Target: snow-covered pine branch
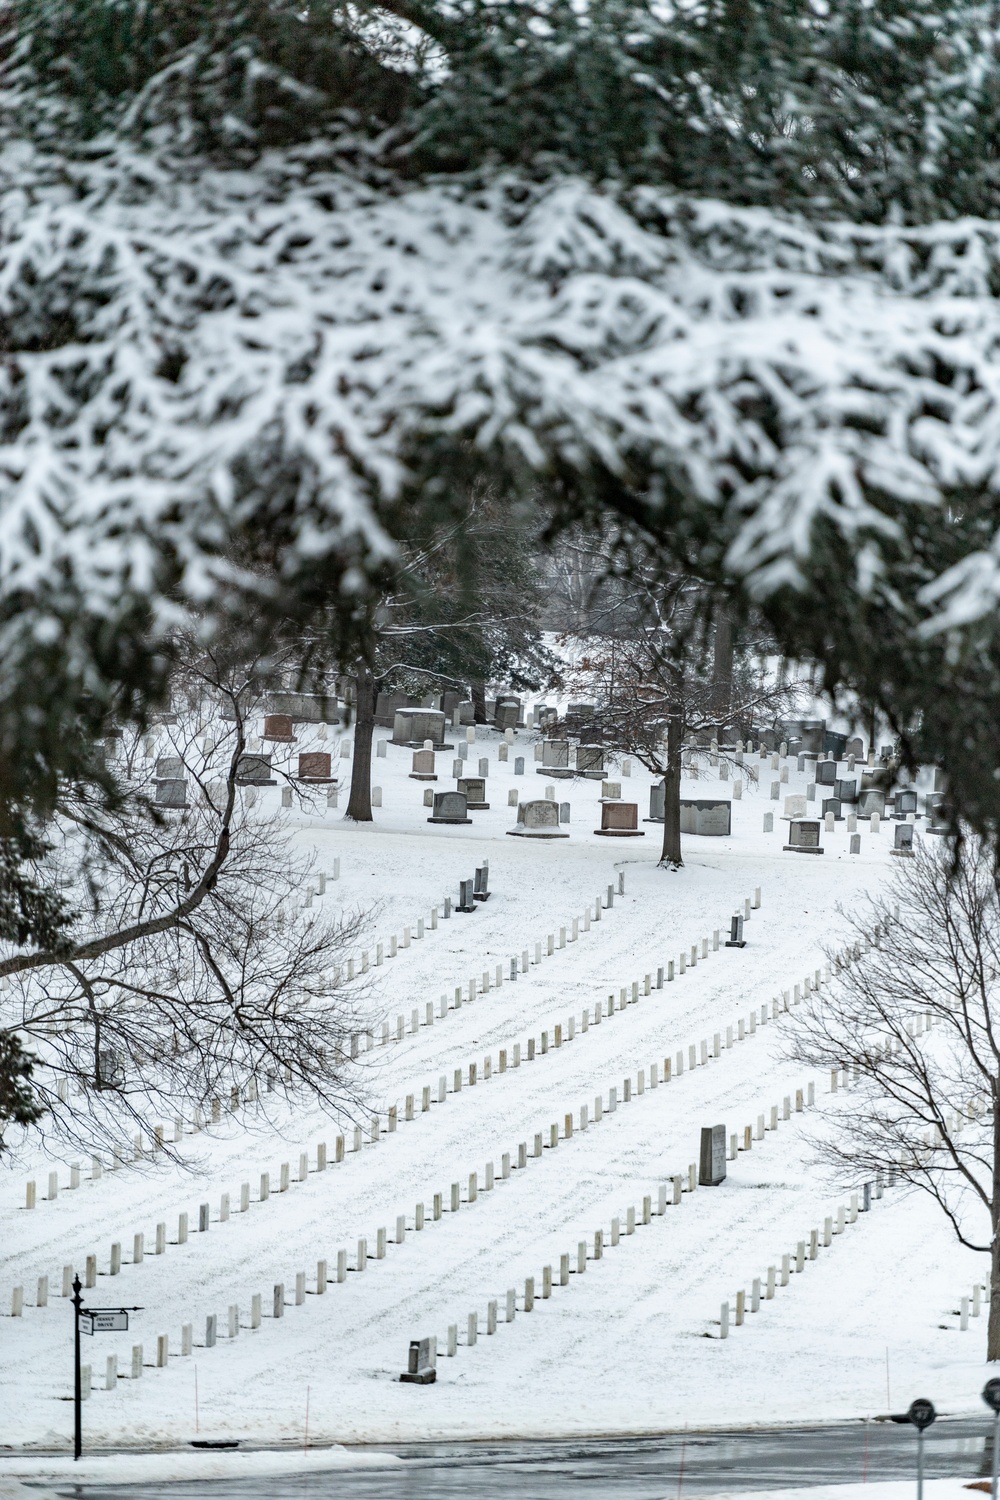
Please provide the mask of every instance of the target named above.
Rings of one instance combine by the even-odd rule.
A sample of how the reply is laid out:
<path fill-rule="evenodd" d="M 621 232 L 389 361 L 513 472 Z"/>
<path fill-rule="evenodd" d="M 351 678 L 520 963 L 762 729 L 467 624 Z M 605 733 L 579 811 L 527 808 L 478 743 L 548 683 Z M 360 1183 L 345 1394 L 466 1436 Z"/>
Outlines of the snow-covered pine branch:
<path fill-rule="evenodd" d="M 728 565 L 759 596 L 806 579 L 816 523 L 827 520 L 857 553 L 857 591 L 880 590 L 885 552 L 905 533 L 908 508 L 942 506 L 950 489 L 989 485 L 997 460 L 997 311 L 991 294 L 1000 230 L 982 222 L 904 230 L 792 224 L 764 211 L 676 201 L 653 191 L 613 196 L 572 180 L 532 188 L 509 177 L 477 192 L 434 186 L 381 196 L 292 152 L 245 173 L 204 171 L 195 180 L 122 152 L 46 187 L 38 159 L 8 148 L 3 172 L 0 306 L 6 337 L 0 589 L 35 606 L 5 627 L 4 654 L 65 624 L 56 593 L 75 589 L 86 616 L 114 619 L 135 590 L 154 599 L 161 628 L 176 623 L 176 606 L 157 596 L 161 581 L 178 575 L 180 596 L 200 604 L 249 582 L 222 553 L 227 540 L 265 527 L 278 533 L 286 577 L 334 556 L 349 590 L 393 551 L 380 515 L 467 443 L 509 472 L 570 475 L 581 485 L 604 472 L 647 503 L 705 507 L 728 546 Z M 924 581 L 929 624 L 961 623 L 984 611 L 1000 594 L 1000 547 L 991 546 Z"/>
<path fill-rule="evenodd" d="M 907 732 L 925 706 L 913 684 L 950 687 L 940 631 L 988 635 L 1000 584 L 995 487 L 996 230 L 958 217 L 991 170 L 991 67 L 977 64 L 993 24 L 983 7 L 916 4 L 857 29 L 850 7 L 833 6 L 801 35 L 777 14 L 747 50 L 725 17 L 663 16 L 627 0 L 534 8 L 437 3 L 307 8 L 229 0 L 210 11 L 145 0 L 123 32 L 121 7 L 10 0 L 17 24 L 0 38 L 0 382 L 0 648 L 5 670 L 2 736 L 20 755 L 0 762 L 0 790 L 51 806 L 68 704 L 99 734 L 109 710 L 126 716 L 162 679 L 155 651 L 190 604 L 252 620 L 324 609 L 355 625 L 397 547 L 486 477 L 503 497 L 542 494 L 560 519 L 623 516 L 668 559 L 763 603 L 771 627 Z M 989 801 L 981 747 L 924 716 L 923 756 L 940 758 Z M 887 653 L 904 664 L 888 695 L 868 649 L 873 626 Z M 979 657 L 973 697 L 995 692 Z M 31 785 L 30 764 L 46 767 L 48 786 Z M 880 69 L 891 36 L 896 72 Z"/>

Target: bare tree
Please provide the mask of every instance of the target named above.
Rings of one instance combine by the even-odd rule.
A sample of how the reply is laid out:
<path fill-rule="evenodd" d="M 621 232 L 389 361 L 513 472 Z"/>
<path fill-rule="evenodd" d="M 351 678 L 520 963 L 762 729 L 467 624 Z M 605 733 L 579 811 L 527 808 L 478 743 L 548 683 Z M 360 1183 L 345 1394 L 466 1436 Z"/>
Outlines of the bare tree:
<path fill-rule="evenodd" d="M 109 769 L 118 789 L 112 798 L 85 783 L 64 789 L 50 836 L 46 878 L 70 897 L 78 914 L 56 947 L 0 950 L 0 1040 L 14 1034 L 39 1061 L 29 1082 L 35 1103 L 45 1110 L 38 1128 L 75 1147 L 118 1147 L 134 1130 L 151 1139 L 154 1121 L 211 1110 L 213 1101 L 238 1098 L 263 1112 L 277 1097 L 306 1094 L 348 1114 L 358 1106 L 361 1088 L 350 1062 L 350 1037 L 365 1028 L 360 985 L 342 982 L 345 949 L 352 949 L 365 920 L 360 913 L 333 919 L 313 900 L 317 883 L 310 857 L 295 854 L 281 813 L 261 814 L 253 787 L 240 783 L 250 721 L 261 705 L 261 677 L 256 667 L 223 666 L 208 651 L 189 649 L 175 688 L 176 722 L 167 726 L 156 750 L 178 761 L 189 796 L 185 807 L 167 810 L 153 801 L 153 744 L 127 735 Z"/>
<path fill-rule="evenodd" d="M 971 838 L 958 848 L 916 845 L 914 858 L 900 861 L 884 892 L 849 921 L 855 933 L 850 961 L 835 960 L 832 985 L 812 995 L 788 1021 L 791 1055 L 815 1067 L 847 1070 L 851 1084 L 830 1133 L 817 1143 L 821 1155 L 846 1179 L 894 1169 L 905 1183 L 930 1194 L 963 1245 L 989 1256 L 990 1306 L 987 1359 L 1000 1359 L 1000 911 L 993 849 Z"/>
<path fill-rule="evenodd" d="M 593 693 L 597 701 L 593 727 L 605 742 L 636 757 L 651 773 L 664 779 L 664 826 L 660 864 L 673 870 L 682 867 L 680 820 L 683 751 L 687 736 L 710 737 L 720 742 L 719 756 L 736 770 L 737 758 L 725 745 L 730 736 L 749 739 L 794 705 L 799 691 L 797 683 L 779 684 L 768 677 L 754 657 L 732 652 L 731 627 L 722 689 L 714 672 L 705 637 L 698 629 L 691 597 L 694 585 L 680 579 L 672 589 L 654 588 L 639 577 L 620 587 L 614 610 L 605 611 L 608 633 L 591 632 L 573 678 L 575 689 Z M 741 774 L 755 780 L 754 768 L 744 764 Z"/>

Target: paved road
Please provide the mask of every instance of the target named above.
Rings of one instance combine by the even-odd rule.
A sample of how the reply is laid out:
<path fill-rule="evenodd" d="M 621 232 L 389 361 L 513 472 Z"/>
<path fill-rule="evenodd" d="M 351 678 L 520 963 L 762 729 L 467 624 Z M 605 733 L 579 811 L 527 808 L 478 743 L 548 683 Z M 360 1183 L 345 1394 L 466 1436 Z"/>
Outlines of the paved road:
<path fill-rule="evenodd" d="M 834 1427 L 626 1440 L 529 1443 L 439 1444 L 390 1448 L 408 1461 L 404 1470 L 362 1473 L 339 1472 L 296 1479 L 150 1486 L 130 1490 L 129 1500 L 335 1500 L 509 1500 L 674 1500 L 721 1491 L 909 1477 L 915 1470 L 915 1434 L 912 1428 L 885 1423 L 855 1424 Z M 926 1477 L 989 1474 L 988 1413 L 981 1419 L 940 1420 L 926 1437 Z M 86 1500 L 123 1500 L 122 1491 L 72 1487 L 59 1492 Z"/>

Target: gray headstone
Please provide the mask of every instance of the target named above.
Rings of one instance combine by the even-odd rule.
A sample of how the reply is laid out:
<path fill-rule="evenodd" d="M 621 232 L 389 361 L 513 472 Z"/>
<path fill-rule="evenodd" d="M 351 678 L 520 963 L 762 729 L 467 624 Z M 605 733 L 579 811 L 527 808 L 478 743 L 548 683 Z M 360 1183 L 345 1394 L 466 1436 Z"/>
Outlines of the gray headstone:
<path fill-rule="evenodd" d="M 680 825 L 682 833 L 704 836 L 729 836 L 731 832 L 731 801 L 716 799 L 681 799 L 680 810 Z"/>
<path fill-rule="evenodd" d="M 156 780 L 174 780 L 183 779 L 185 775 L 184 763 L 181 757 L 175 756 L 159 756 L 156 761 L 155 776 Z"/>
<path fill-rule="evenodd" d="M 517 776 L 523 776 L 525 773 L 525 762 L 524 757 L 516 757 L 514 764 L 514 774 Z"/>
<path fill-rule="evenodd" d="M 237 764 L 236 779 L 239 784 L 253 785 L 271 784 L 271 753 L 263 753 L 255 754 L 247 753 L 241 755 Z"/>
<path fill-rule="evenodd" d="M 649 820 L 656 822 L 663 822 L 665 817 L 665 780 L 654 784 L 650 787 Z"/>
<path fill-rule="evenodd" d="M 543 744 L 542 766 L 546 769 L 569 769 L 569 742 L 565 740 L 547 740 Z"/>
<path fill-rule="evenodd" d="M 803 753 L 819 755 L 825 751 L 826 720 L 802 720 L 799 730 L 802 742 L 801 749 Z"/>
<path fill-rule="evenodd" d="M 726 1179 L 726 1129 L 724 1124 L 709 1127 L 703 1127 L 701 1131 L 699 1169 L 699 1186 L 718 1186 Z"/>
<path fill-rule="evenodd" d="M 857 817 L 862 818 L 869 818 L 876 812 L 880 818 L 884 816 L 886 798 L 883 790 L 875 788 L 868 788 L 860 792 L 857 808 Z"/>
<path fill-rule="evenodd" d="M 603 778 L 604 770 L 604 751 L 602 746 L 581 745 L 577 746 L 576 757 L 576 769 L 582 773 L 599 773 Z"/>
<path fill-rule="evenodd" d="M 821 853 L 820 842 L 820 825 L 818 820 L 810 819 L 794 819 L 789 826 L 789 843 L 785 847 L 787 851 L 804 851 Z"/>
<path fill-rule="evenodd" d="M 394 715 L 392 741 L 396 744 L 418 743 L 422 747 L 424 740 L 431 740 L 436 746 L 444 744 L 445 730 L 445 717 L 442 712 L 423 708 L 406 708 L 397 710 Z"/>
<path fill-rule="evenodd" d="M 564 838 L 569 837 L 568 833 L 561 832 L 559 824 L 559 807 L 556 802 L 546 799 L 536 799 L 518 804 L 517 827 L 506 830 L 511 836 L 545 838 Z"/>
<path fill-rule="evenodd" d="M 437 792 L 434 797 L 432 817 L 427 821 L 434 822 L 462 824 L 471 822 L 467 815 L 467 799 L 463 791 Z"/>
<path fill-rule="evenodd" d="M 519 699 L 499 698 L 496 704 L 494 716 L 494 723 L 496 728 L 501 731 L 517 728 L 521 715 L 521 705 Z"/>
<path fill-rule="evenodd" d="M 178 808 L 186 808 L 186 790 L 187 784 L 184 779 L 157 780 L 156 787 L 156 804 L 161 807 Z"/>
<path fill-rule="evenodd" d="M 407 1370 L 399 1377 L 403 1383 L 430 1384 L 436 1382 L 436 1338 L 426 1338 L 421 1340 L 412 1340 L 409 1345 Z"/>
<path fill-rule="evenodd" d="M 486 809 L 486 781 L 482 778 L 473 778 L 465 777 L 458 780 L 458 791 L 464 794 L 469 808 Z"/>

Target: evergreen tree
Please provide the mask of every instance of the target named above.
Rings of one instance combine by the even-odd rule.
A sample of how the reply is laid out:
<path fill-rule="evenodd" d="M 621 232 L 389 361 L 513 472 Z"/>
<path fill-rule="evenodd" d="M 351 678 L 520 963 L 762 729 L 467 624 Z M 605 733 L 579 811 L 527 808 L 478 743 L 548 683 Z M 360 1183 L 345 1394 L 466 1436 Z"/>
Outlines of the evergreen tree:
<path fill-rule="evenodd" d="M 60 776 L 79 774 L 109 718 L 137 719 L 165 685 L 175 623 L 192 607 L 265 636 L 278 619 L 330 610 L 344 660 L 363 654 L 373 603 L 398 580 L 413 531 L 442 520 L 485 476 L 506 499 L 545 493 L 557 525 L 616 517 L 660 552 L 665 570 L 691 569 L 742 610 L 755 601 L 786 652 L 820 658 L 831 689 L 843 684 L 888 714 L 912 755 L 944 762 L 955 808 L 985 830 L 1000 817 L 994 726 L 1000 718 L 997 312 L 1000 239 L 986 216 L 997 214 L 997 19 L 992 4 L 919 0 L 717 0 L 669 11 L 642 0 L 492 4 L 463 0 L 293 6 L 289 0 L 7 0 L 0 85 L 0 406 L 4 454 L 0 483 L 0 807 L 52 807 Z"/>

